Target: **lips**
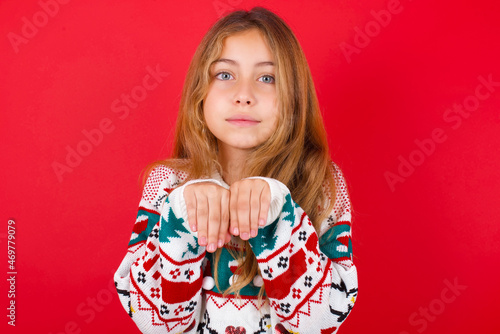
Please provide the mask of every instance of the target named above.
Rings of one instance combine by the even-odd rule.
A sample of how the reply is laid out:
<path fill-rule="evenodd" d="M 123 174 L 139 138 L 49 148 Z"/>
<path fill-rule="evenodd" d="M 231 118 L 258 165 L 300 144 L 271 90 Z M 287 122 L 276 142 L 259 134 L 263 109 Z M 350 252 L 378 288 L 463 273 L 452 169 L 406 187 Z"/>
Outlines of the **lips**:
<path fill-rule="evenodd" d="M 258 122 L 257 120 L 250 116 L 244 115 L 236 115 L 232 117 L 231 117 L 225 120 L 230 121 L 249 121 Z"/>
<path fill-rule="evenodd" d="M 244 126 L 242 127 L 248 126 L 252 126 L 257 124 L 261 122 L 257 120 L 250 116 L 244 115 L 236 115 L 232 117 L 231 117 L 225 120 L 231 124 L 238 126 Z"/>

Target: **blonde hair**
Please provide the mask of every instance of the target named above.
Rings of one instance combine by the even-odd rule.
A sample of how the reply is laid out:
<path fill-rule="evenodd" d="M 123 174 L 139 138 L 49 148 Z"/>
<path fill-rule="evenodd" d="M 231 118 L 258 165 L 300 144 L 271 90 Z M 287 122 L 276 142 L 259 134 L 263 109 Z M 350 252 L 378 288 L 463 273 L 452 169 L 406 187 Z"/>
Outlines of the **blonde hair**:
<path fill-rule="evenodd" d="M 322 221 L 327 217 L 335 202 L 335 187 L 327 139 L 313 81 L 307 61 L 298 40 L 287 24 L 277 15 L 262 7 L 255 7 L 249 11 L 240 10 L 231 13 L 217 21 L 209 30 L 200 43 L 192 59 L 184 83 L 177 122 L 172 156 L 168 160 L 156 161 L 147 166 L 143 175 L 143 183 L 153 168 L 161 164 L 184 171 L 189 175 L 186 181 L 193 179 L 209 178 L 215 168 L 222 176 L 222 168 L 217 159 L 217 139 L 207 128 L 203 113 L 203 102 L 211 82 L 210 65 L 221 56 L 224 40 L 229 36 L 251 29 L 258 29 L 274 54 L 276 70 L 276 86 L 279 115 L 277 129 L 266 142 L 253 149 L 248 158 L 242 177 L 261 176 L 277 179 L 288 187 L 292 197 L 307 213 L 318 233 Z M 258 272 L 258 264 L 249 244 L 246 240 L 242 245 L 246 252 L 230 251 L 238 261 L 239 265 L 236 271 L 238 278 L 223 294 L 234 293 L 238 296 L 241 289 L 249 283 Z M 217 283 L 217 266 L 220 255 L 220 249 L 214 254 L 215 282 Z M 323 186 L 329 187 L 332 197 L 330 201 L 323 191 Z M 262 286 L 259 297 L 263 295 L 264 290 Z"/>

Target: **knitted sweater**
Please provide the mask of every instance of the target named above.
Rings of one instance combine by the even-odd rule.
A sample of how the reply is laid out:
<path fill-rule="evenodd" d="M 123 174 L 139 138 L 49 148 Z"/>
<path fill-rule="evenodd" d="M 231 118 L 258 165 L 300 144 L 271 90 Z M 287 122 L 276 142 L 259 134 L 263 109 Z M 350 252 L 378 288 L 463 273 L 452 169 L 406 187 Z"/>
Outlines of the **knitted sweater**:
<path fill-rule="evenodd" d="M 139 329 L 144 333 L 245 333 L 249 334 L 266 333 L 335 333 L 352 309 L 357 295 L 357 272 L 352 260 L 351 229 L 351 207 L 346 185 L 341 171 L 337 165 L 332 163 L 337 192 L 334 208 L 327 219 L 323 221 L 318 235 L 304 210 L 293 200 L 287 187 L 273 178 L 257 177 L 268 182 L 271 192 L 271 202 L 267 223 L 259 228 L 257 237 L 248 240 L 256 257 L 262 277 L 258 276 L 240 291 L 241 300 L 231 295 L 223 297 L 213 280 L 212 254 L 207 252 L 205 247 L 198 245 L 196 232 L 192 232 L 188 224 L 183 191 L 188 184 L 204 181 L 209 181 L 230 189 L 217 172 L 209 179 L 192 180 L 182 184 L 187 177 L 185 173 L 163 166 L 158 166 L 150 173 L 144 188 L 136 220 L 126 254 L 114 276 L 115 283 L 120 301 Z M 223 291 L 230 286 L 237 263 L 226 249 L 234 246 L 233 240 L 222 249 L 218 271 L 219 287 Z M 265 288 L 265 295 L 260 304 L 257 296 L 262 283 Z M 323 190 L 329 195 L 329 189 L 324 186 Z"/>

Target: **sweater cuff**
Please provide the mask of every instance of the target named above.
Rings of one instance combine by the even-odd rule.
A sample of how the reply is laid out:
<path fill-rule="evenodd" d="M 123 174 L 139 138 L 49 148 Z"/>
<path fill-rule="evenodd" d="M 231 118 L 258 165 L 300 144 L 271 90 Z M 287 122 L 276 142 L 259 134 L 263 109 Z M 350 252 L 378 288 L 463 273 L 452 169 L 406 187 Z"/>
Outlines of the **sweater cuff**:
<path fill-rule="evenodd" d="M 272 178 L 257 176 L 245 178 L 248 179 L 259 179 L 263 180 L 267 182 L 270 188 L 271 194 L 271 199 L 269 211 L 266 224 L 263 227 L 267 226 L 274 222 L 279 216 L 285 203 L 286 198 L 285 198 L 287 194 L 290 194 L 290 192 L 286 185 L 279 181 Z"/>

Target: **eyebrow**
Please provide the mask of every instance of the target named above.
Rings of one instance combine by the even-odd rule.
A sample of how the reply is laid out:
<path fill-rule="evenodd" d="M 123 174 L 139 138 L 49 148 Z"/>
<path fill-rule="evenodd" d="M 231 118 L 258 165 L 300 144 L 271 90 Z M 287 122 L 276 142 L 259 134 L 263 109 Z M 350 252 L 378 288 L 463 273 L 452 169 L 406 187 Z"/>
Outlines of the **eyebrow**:
<path fill-rule="evenodd" d="M 234 60 L 225 58 L 221 58 L 217 60 L 215 60 L 212 64 L 214 65 L 221 62 L 223 63 L 227 63 L 232 65 L 239 66 L 239 63 Z M 265 62 L 260 62 L 255 64 L 256 67 L 267 66 L 275 66 L 275 64 L 273 62 L 269 61 L 263 61 Z"/>

